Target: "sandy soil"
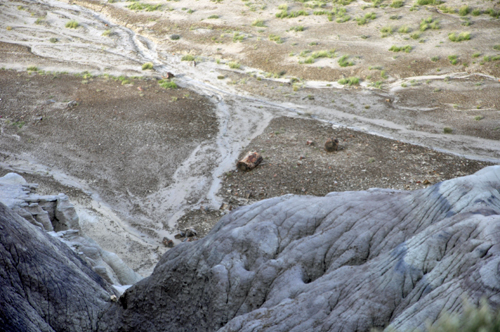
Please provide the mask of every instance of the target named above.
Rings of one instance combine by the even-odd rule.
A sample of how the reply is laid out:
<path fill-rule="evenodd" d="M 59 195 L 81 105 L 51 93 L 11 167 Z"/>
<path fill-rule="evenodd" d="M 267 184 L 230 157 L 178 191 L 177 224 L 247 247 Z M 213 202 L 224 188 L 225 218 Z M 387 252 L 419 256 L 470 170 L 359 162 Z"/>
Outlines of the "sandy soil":
<path fill-rule="evenodd" d="M 461 17 L 430 5 L 412 8 L 413 2 L 396 9 L 383 3 L 379 7 L 362 9 L 371 3 L 355 2 L 342 7 L 352 19 L 345 23 L 329 22 L 326 15 L 312 15 L 314 10 L 332 10 L 332 5 L 314 2 L 290 3 L 288 11 L 304 9 L 311 15 L 280 19 L 274 17 L 280 2 L 217 2 L 185 0 L 161 3 L 160 11 L 135 11 L 125 8 L 134 2 L 81 1 L 72 4 L 50 0 L 12 1 L 0 4 L 0 73 L 0 175 L 12 170 L 21 173 L 29 181 L 39 183 L 41 193 L 66 192 L 77 207 L 84 232 L 107 250 L 115 252 L 139 273 L 147 276 L 166 249 L 161 242 L 164 236 L 171 237 L 180 229 L 195 227 L 201 237 L 230 209 L 262 199 L 285 194 L 323 195 L 331 191 L 360 190 L 376 187 L 414 190 L 445 179 L 469 174 L 500 159 L 500 61 L 483 59 L 500 53 L 494 46 L 500 44 L 500 20 L 485 14 Z M 252 172 L 236 172 L 235 161 L 250 149 L 261 152 L 265 162 Z M 301 52 L 336 49 L 331 58 L 317 58 L 305 65 Z M 339 138 L 343 150 L 327 154 L 322 147 L 327 137 Z M 472 40 L 453 44 L 446 36 L 451 32 L 472 31 Z M 395 32 L 382 39 L 380 29 L 389 24 L 396 30 L 404 24 L 414 31 L 409 34 Z M 441 28 L 418 31 L 421 20 L 431 15 Z M 179 89 L 164 89 L 158 83 L 170 71 Z M 352 76 L 360 77 L 360 84 L 345 88 L 336 80 Z M 497 2 L 471 3 L 471 8 L 499 10 Z M 412 45 L 411 53 L 389 53 L 391 45 Z M 372 11 L 376 18 L 361 26 L 353 19 Z M 340 68 L 338 59 L 346 54 L 355 65 Z M 267 38 L 272 34 L 283 37 L 281 45 Z M 71 19 L 80 24 L 75 30 L 64 26 Z M 453 66 L 447 56 L 457 54 L 459 63 Z M 449 0 L 445 6 L 457 8 L 463 3 Z M 195 61 L 181 61 L 185 54 L 193 54 Z M 153 63 L 153 70 L 140 69 L 145 62 Z M 263 20 L 265 27 L 251 26 L 255 20 Z M 291 26 L 304 26 L 304 31 L 290 31 Z M 229 68 L 230 61 L 240 63 L 240 68 Z M 412 40 L 409 35 L 417 32 L 422 36 Z M 315 146 L 304 144 L 313 139 Z"/>

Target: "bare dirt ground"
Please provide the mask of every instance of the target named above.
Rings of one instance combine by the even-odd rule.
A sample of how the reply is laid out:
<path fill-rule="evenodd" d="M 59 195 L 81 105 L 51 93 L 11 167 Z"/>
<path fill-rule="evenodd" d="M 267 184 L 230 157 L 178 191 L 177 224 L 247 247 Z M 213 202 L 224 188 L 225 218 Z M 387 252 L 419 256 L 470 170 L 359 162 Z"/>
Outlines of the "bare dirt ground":
<path fill-rule="evenodd" d="M 75 3 L 35 0 L 0 3 L 0 80 L 0 176 L 12 170 L 39 184 L 40 193 L 65 192 L 76 205 L 84 232 L 107 250 L 116 252 L 127 264 L 146 277 L 166 249 L 161 240 L 191 226 L 203 237 L 221 216 L 242 205 L 283 194 L 322 195 L 332 191 L 363 190 L 375 187 L 408 190 L 418 189 L 446 179 L 469 174 L 500 160 L 500 60 L 495 60 L 500 51 L 499 2 L 470 3 L 470 12 L 464 16 L 449 12 L 464 5 L 454 0 L 440 6 L 417 6 L 409 0 L 391 8 L 391 2 L 288 2 L 287 13 L 303 10 L 309 15 L 279 19 L 275 15 L 281 2 L 184 0 L 169 2 L 147 2 L 161 6 L 151 11 L 130 9 L 125 6 L 145 6 L 143 2 L 80 1 Z M 236 172 L 235 161 L 251 149 L 264 155 L 264 163 L 251 172 Z M 325 152 L 322 145 L 328 137 L 338 137 L 342 149 L 334 153 Z M 168 72 L 174 73 L 177 89 L 160 88 L 159 81 Z M 471 40 L 454 43 L 447 37 L 450 32 L 471 32 Z M 359 77 L 359 84 L 341 85 L 339 78 Z M 390 46 L 412 46 L 410 53 L 389 51 Z M 422 20 L 431 17 L 435 26 L 421 30 Z M 355 19 L 373 12 L 367 23 L 359 25 Z M 341 67 L 338 60 L 344 55 L 352 65 Z M 380 31 L 390 25 L 393 31 L 383 38 Z M 74 29 L 64 27 L 72 19 L 80 24 Z M 150 71 L 140 69 L 148 61 L 154 66 Z M 480 10 L 479 15 L 472 15 L 473 8 Z M 408 32 L 397 32 L 405 25 Z M 456 64 L 449 57 L 457 54 Z"/>

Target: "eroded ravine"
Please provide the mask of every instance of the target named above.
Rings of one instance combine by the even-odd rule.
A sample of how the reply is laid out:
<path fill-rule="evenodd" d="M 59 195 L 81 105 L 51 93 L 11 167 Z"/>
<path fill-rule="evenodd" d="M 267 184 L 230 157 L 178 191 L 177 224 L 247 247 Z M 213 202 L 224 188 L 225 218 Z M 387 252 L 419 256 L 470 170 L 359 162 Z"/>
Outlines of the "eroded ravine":
<path fill-rule="evenodd" d="M 219 124 L 218 135 L 197 145 L 175 172 L 170 184 L 147 196 L 148 200 L 135 199 L 152 223 L 155 236 L 148 235 L 127 224 L 120 224 L 118 232 L 126 232 L 146 250 L 154 250 L 163 236 L 171 236 L 177 221 L 187 210 L 208 205 L 217 209 L 221 202 L 217 195 L 221 175 L 234 167 L 234 161 L 251 140 L 260 134 L 274 116 L 283 115 L 299 116 L 305 112 L 316 119 L 365 131 L 465 156 L 496 161 L 500 160 L 500 146 L 497 141 L 461 135 L 446 136 L 412 129 L 395 121 L 352 114 L 325 104 L 314 104 L 296 103 L 280 99 L 273 100 L 252 94 L 218 79 L 220 68 L 212 60 L 202 61 L 195 66 L 192 62 L 181 61 L 181 57 L 161 50 L 153 41 L 89 9 L 52 0 L 44 1 L 38 0 L 27 2 L 11 2 L 3 6 L 0 15 L 1 28 L 5 31 L 5 25 L 13 26 L 13 32 L 2 34 L 1 41 L 30 47 L 32 53 L 50 61 L 40 65 L 46 70 L 68 71 L 72 72 L 87 69 L 95 73 L 108 73 L 116 75 L 144 75 L 139 66 L 146 62 L 153 62 L 155 70 L 152 76 L 164 75 L 168 72 L 175 73 L 177 84 L 207 97 L 214 103 Z M 97 196 L 98 187 L 93 187 L 48 168 L 19 154 L 17 163 L 9 165 L 12 170 L 50 173 L 57 180 L 93 193 L 94 201 L 90 207 L 98 211 L 103 218 L 120 221 L 113 210 L 117 207 L 110 207 Z M 356 92 L 356 97 L 367 103 L 383 105 L 385 99 L 397 99 L 396 82 L 388 92 L 374 91 L 365 87 Z M 20 12 L 16 7 L 23 4 L 28 4 L 43 12 L 50 24 L 24 24 L 20 20 L 35 21 L 27 12 Z M 328 86 L 323 82 L 305 82 L 307 89 L 343 91 L 336 85 Z M 4 58 L 2 65 L 16 69 L 25 69 L 27 65 Z M 82 27 L 76 30 L 63 28 L 67 19 L 78 19 Z M 212 165 L 210 172 L 200 173 L 196 167 L 200 162 Z M 143 274 L 148 274 L 159 255 L 151 254 L 151 265 L 143 270 Z M 441 80 L 442 76 L 410 78 L 417 80 Z M 111 39 L 102 35 L 108 29 L 113 30 Z M 398 106 L 397 102 L 392 104 L 392 108 L 405 110 L 405 106 Z M 48 38 L 58 38 L 58 43 L 47 43 Z M 239 73 L 256 71 L 249 67 Z M 345 95 L 345 100 L 356 99 L 351 95 Z M 128 211 L 117 211 L 122 215 L 128 215 Z M 164 228 L 166 218 L 168 227 Z M 491 81 L 497 78 L 487 77 Z"/>

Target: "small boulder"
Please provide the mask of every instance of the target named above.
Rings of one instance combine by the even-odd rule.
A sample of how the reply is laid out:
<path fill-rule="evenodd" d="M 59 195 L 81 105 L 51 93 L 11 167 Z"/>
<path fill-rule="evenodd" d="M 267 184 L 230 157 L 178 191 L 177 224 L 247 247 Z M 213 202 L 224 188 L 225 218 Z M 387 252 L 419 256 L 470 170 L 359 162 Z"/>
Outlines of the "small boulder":
<path fill-rule="evenodd" d="M 330 138 L 326 141 L 325 146 L 325 150 L 328 152 L 333 152 L 338 150 L 338 143 L 339 143 L 338 139 Z"/>

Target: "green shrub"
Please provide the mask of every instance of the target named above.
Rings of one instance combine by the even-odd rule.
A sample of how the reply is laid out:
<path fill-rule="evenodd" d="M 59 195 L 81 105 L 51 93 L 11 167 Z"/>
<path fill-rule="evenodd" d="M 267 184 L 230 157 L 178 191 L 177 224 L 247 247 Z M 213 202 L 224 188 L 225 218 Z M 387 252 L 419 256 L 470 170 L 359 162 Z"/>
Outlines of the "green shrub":
<path fill-rule="evenodd" d="M 264 21 L 262 20 L 255 20 L 252 24 L 252 26 L 261 27 L 265 27 Z"/>
<path fill-rule="evenodd" d="M 482 54 L 479 52 L 477 53 L 475 53 L 471 56 L 474 58 L 476 58 L 480 56 Z"/>
<path fill-rule="evenodd" d="M 392 34 L 393 32 L 393 28 L 390 26 L 385 26 L 380 29 L 382 39 L 383 38 L 384 38 Z"/>
<path fill-rule="evenodd" d="M 500 9 L 499 11 L 495 11 L 493 8 L 489 8 L 487 11 L 490 16 L 494 18 L 499 18 L 500 16 Z"/>
<path fill-rule="evenodd" d="M 494 44 L 493 49 L 498 50 L 500 50 L 500 43 L 499 45 L 495 45 Z"/>
<path fill-rule="evenodd" d="M 395 8 L 399 8 L 403 6 L 404 5 L 404 1 L 402 0 L 393 0 L 390 6 L 390 7 Z"/>
<path fill-rule="evenodd" d="M 477 16 L 481 15 L 482 11 L 481 13 L 481 10 L 476 8 L 477 9 L 472 10 L 472 12 L 471 12 L 473 16 Z"/>
<path fill-rule="evenodd" d="M 276 42 L 278 44 L 282 44 L 284 42 L 282 38 L 281 37 L 277 35 L 272 34 L 268 36 L 269 40 Z"/>
<path fill-rule="evenodd" d="M 207 18 L 209 19 L 219 19 L 219 16 L 217 15 L 212 15 Z"/>
<path fill-rule="evenodd" d="M 456 65 L 458 62 L 458 56 L 456 55 L 451 55 L 449 56 L 448 57 L 448 58 L 450 62 L 452 65 Z"/>
<path fill-rule="evenodd" d="M 35 66 L 29 66 L 28 68 L 27 66 L 27 71 L 38 71 L 38 68 Z"/>
<path fill-rule="evenodd" d="M 345 55 L 340 58 L 339 58 L 338 62 L 341 67 L 353 66 L 354 64 L 354 62 L 348 60 L 349 56 L 347 55 Z"/>
<path fill-rule="evenodd" d="M 431 58 L 431 61 L 436 62 L 440 60 L 440 57 L 439 56 L 435 56 Z"/>
<path fill-rule="evenodd" d="M 238 69 L 240 68 L 240 64 L 236 62 L 228 62 L 227 64 L 230 68 L 234 69 Z"/>
<path fill-rule="evenodd" d="M 417 0 L 417 4 L 421 6 L 428 5 L 437 5 L 441 4 L 441 1 L 439 0 Z"/>
<path fill-rule="evenodd" d="M 410 35 L 411 38 L 417 40 L 415 39 L 419 39 L 421 35 L 418 33 L 414 33 Z"/>
<path fill-rule="evenodd" d="M 460 7 L 458 11 L 459 15 L 461 16 L 465 16 L 469 14 L 471 10 L 469 6 L 467 5 L 463 5 L 465 6 Z"/>
<path fill-rule="evenodd" d="M 398 29 L 398 32 L 401 33 L 407 33 L 411 32 L 411 28 L 405 25 L 404 25 Z"/>
<path fill-rule="evenodd" d="M 194 61 L 195 59 L 196 58 L 192 55 L 188 54 L 183 56 L 182 55 L 181 61 Z"/>
<path fill-rule="evenodd" d="M 449 40 L 453 42 L 460 42 L 466 40 L 470 40 L 471 38 L 471 33 L 469 32 L 462 32 L 457 35 L 456 33 L 450 33 L 448 36 Z"/>
<path fill-rule="evenodd" d="M 453 129 L 449 127 L 444 127 L 443 130 L 444 133 L 447 134 L 451 134 L 453 131 Z M 457 331 L 455 330 L 449 330 L 452 331 Z"/>
<path fill-rule="evenodd" d="M 174 89 L 178 88 L 177 84 L 172 80 L 160 80 L 158 82 L 160 86 L 166 89 Z"/>
<path fill-rule="evenodd" d="M 112 30 L 109 29 L 105 30 L 102 34 L 102 36 L 107 36 L 108 38 L 111 34 L 111 31 Z"/>
<path fill-rule="evenodd" d="M 142 66 L 142 70 L 148 70 L 153 69 L 153 63 L 151 62 L 146 62 L 148 63 L 144 63 Z"/>
<path fill-rule="evenodd" d="M 58 42 L 58 39 L 54 37 L 53 37 L 48 40 L 52 43 L 54 43 Z"/>
<path fill-rule="evenodd" d="M 370 22 L 370 20 L 372 20 L 376 19 L 376 14 L 372 12 L 373 13 L 368 13 L 363 16 L 363 17 L 358 18 L 354 19 L 357 21 L 358 25 L 363 25 Z"/>
<path fill-rule="evenodd" d="M 344 15 L 337 17 L 336 22 L 339 23 L 344 23 L 350 20 L 352 18 L 348 15 Z"/>
<path fill-rule="evenodd" d="M 65 24 L 66 29 L 67 28 L 75 29 L 78 28 L 79 24 L 76 20 L 71 20 L 69 21 Z"/>
<path fill-rule="evenodd" d="M 180 39 L 180 35 L 174 34 L 170 36 L 170 39 L 173 40 L 178 40 Z"/>
<path fill-rule="evenodd" d="M 347 78 L 344 78 L 339 80 L 338 83 L 344 85 L 348 84 L 350 86 L 355 85 L 359 85 L 359 83 L 360 79 L 357 77 L 351 77 Z"/>
<path fill-rule="evenodd" d="M 305 27 L 304 29 L 304 26 L 293 26 L 295 27 L 291 27 L 290 30 L 298 32 L 300 31 L 304 31 Z"/>
<path fill-rule="evenodd" d="M 394 45 L 389 49 L 389 51 L 398 52 L 403 51 L 407 53 L 410 53 L 412 49 L 412 46 L 408 45 L 399 47 Z"/>

